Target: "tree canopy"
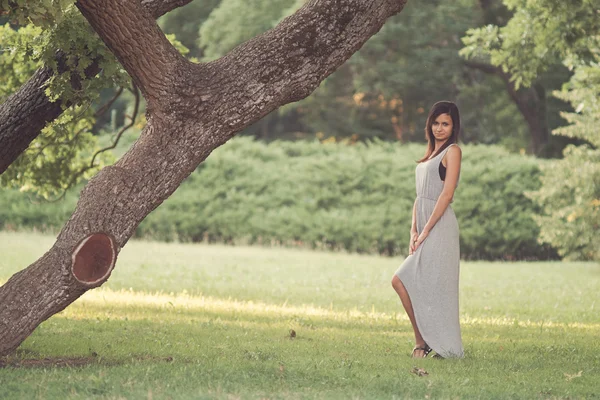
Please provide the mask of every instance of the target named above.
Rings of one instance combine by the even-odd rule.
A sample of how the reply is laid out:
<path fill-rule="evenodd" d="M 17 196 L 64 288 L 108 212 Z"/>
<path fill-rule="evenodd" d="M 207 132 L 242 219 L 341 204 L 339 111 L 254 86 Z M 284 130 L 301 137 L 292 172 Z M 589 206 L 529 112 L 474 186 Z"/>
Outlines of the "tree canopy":
<path fill-rule="evenodd" d="M 600 250 L 596 238 L 600 223 L 600 135 L 597 128 L 600 118 L 600 25 L 598 21 L 600 10 L 598 2 L 593 0 L 580 0 L 572 2 L 564 2 L 556 0 L 504 0 L 505 5 L 514 13 L 504 28 L 492 25 L 468 31 L 462 55 L 469 58 L 484 58 L 510 75 L 516 86 L 529 85 L 552 64 L 560 62 L 572 73 L 570 80 L 559 91 L 554 91 L 553 95 L 571 104 L 573 111 L 564 111 L 559 114 L 570 124 L 554 129 L 553 134 L 576 139 L 586 144 L 579 146 L 569 145 L 565 150 L 563 159 L 543 167 L 542 188 L 530 195 L 544 207 L 544 214 L 537 219 L 542 229 L 540 239 L 554 245 L 562 255 L 572 259 L 600 260 Z"/>

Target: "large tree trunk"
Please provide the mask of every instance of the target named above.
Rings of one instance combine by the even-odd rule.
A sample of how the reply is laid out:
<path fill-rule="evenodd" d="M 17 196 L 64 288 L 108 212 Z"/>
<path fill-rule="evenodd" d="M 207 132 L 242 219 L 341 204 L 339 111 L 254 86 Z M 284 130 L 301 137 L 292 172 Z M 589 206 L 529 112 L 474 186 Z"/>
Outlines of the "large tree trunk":
<path fill-rule="evenodd" d="M 342 64 L 382 27 L 387 18 L 403 9 L 405 0 L 312 0 L 273 29 L 245 43 L 220 59 L 206 64 L 194 64 L 187 61 L 171 46 L 150 15 L 135 1 L 105 0 L 81 0 L 76 5 L 129 73 L 147 100 L 147 124 L 136 143 L 115 165 L 102 169 L 83 190 L 75 211 L 48 253 L 29 267 L 13 276 L 0 290 L 0 356 L 16 348 L 43 320 L 63 309 L 88 289 L 101 285 L 109 276 L 118 253 L 132 235 L 140 222 L 169 196 L 194 169 L 217 147 L 224 143 L 236 133 L 282 105 L 305 98 L 330 74 Z"/>
<path fill-rule="evenodd" d="M 53 75 L 53 71 L 49 68 L 45 67 L 39 69 L 21 88 L 0 105 L 0 175 L 7 169 L 40 133 L 45 126 L 63 113 L 61 101 L 51 102 L 45 94 L 45 89 L 49 80 Z M 193 0 L 144 0 L 142 3 L 144 7 L 153 17 L 157 18 L 171 10 L 191 2 Z M 95 60 L 86 71 L 87 79 L 94 76 L 99 72 L 98 65 L 100 60 Z M 64 54 L 59 52 L 57 59 L 60 74 L 67 71 Z M 78 75 L 74 74 L 72 81 L 75 91 L 81 86 Z"/>

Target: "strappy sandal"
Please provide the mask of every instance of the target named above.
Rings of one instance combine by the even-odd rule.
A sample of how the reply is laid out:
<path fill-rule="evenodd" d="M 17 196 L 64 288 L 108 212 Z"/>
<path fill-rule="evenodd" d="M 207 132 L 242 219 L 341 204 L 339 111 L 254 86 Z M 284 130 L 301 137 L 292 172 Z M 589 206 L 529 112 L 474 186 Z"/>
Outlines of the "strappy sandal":
<path fill-rule="evenodd" d="M 423 357 L 418 357 L 419 358 L 426 358 L 427 356 L 432 350 L 426 343 L 424 346 L 415 346 L 411 354 L 411 358 L 418 358 L 413 356 L 415 355 L 415 351 L 422 350 L 424 353 Z"/>

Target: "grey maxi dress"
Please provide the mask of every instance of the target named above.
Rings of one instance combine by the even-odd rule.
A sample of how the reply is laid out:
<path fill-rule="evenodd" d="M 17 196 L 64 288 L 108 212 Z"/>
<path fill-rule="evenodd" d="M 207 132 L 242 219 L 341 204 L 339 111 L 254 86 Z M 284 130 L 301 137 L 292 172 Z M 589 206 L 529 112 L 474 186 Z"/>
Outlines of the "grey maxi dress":
<path fill-rule="evenodd" d="M 395 273 L 404 285 L 410 297 L 418 329 L 426 343 L 437 353 L 445 358 L 456 357 L 464 357 L 459 320 L 459 237 L 458 224 L 453 210 L 449 205 L 440 219 L 431 230 L 428 236 L 411 256 L 409 255 Z M 444 184 L 439 175 L 439 166 L 444 155 L 453 144 L 429 161 L 419 163 L 416 169 L 416 182 L 417 196 L 416 213 L 417 231 L 421 232 L 433 211 Z"/>

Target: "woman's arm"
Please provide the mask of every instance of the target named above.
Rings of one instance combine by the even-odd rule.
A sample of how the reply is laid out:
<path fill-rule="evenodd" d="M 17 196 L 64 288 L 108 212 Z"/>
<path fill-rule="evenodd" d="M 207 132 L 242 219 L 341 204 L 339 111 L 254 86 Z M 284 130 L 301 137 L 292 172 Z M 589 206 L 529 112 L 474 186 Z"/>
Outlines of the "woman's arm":
<path fill-rule="evenodd" d="M 417 200 L 416 198 L 413 207 L 412 218 L 412 222 L 410 234 L 409 255 L 411 255 L 416 249 L 416 242 L 418 238 L 416 211 Z"/>
<path fill-rule="evenodd" d="M 412 218 L 411 233 L 417 233 L 417 226 L 416 211 L 416 207 L 417 201 L 415 198 L 415 201 L 413 205 Z"/>
<path fill-rule="evenodd" d="M 432 213 L 430 217 L 419 236 L 415 245 L 415 250 L 425 239 L 431 230 L 439 220 L 452 200 L 459 176 L 461 164 L 462 152 L 458 146 L 452 146 L 448 150 L 445 156 L 446 160 L 446 175 L 442 192 L 439 197 Z"/>

